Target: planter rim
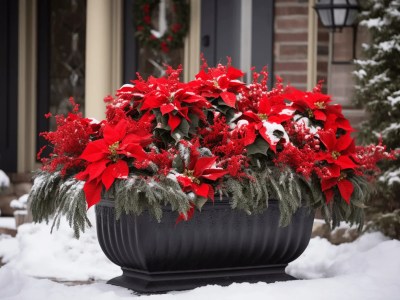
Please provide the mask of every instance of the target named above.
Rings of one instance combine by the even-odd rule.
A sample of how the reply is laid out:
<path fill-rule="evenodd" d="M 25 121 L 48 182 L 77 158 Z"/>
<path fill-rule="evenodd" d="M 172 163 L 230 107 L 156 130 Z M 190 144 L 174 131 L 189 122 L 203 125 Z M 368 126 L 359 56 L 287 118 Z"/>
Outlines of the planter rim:
<path fill-rule="evenodd" d="M 214 200 L 214 202 L 213 202 L 209 200 L 204 204 L 201 210 L 201 211 L 205 210 L 222 209 L 231 208 L 232 210 L 243 211 L 239 209 L 231 207 L 231 202 L 229 197 L 224 196 L 220 201 L 220 198 Z M 96 205 L 108 207 L 113 208 L 115 207 L 115 202 L 113 198 L 102 198 L 100 202 L 96 204 Z M 265 210 L 269 208 L 269 206 L 271 206 L 275 207 L 279 205 L 279 201 L 275 199 L 269 199 L 268 201 L 268 205 L 265 209 Z M 163 205 L 162 208 L 163 211 L 170 211 L 172 207 Z"/>

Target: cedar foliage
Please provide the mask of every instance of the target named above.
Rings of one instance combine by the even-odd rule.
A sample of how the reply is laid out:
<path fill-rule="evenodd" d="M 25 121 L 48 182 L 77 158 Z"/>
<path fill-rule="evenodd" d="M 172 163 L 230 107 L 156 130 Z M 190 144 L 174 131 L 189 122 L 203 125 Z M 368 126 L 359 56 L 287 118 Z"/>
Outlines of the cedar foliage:
<path fill-rule="evenodd" d="M 292 216 L 300 206 L 307 205 L 310 209 L 323 206 L 323 214 L 327 222 L 333 228 L 339 225 L 340 221 L 348 220 L 352 223 L 358 223 L 361 229 L 363 222 L 363 211 L 364 203 L 357 203 L 353 201 L 351 206 L 347 204 L 338 196 L 330 204 L 326 204 L 320 186 L 311 180 L 307 181 L 288 168 L 283 170 L 275 167 L 264 166 L 261 168 L 248 170 L 249 177 L 241 180 L 230 178 L 223 184 L 218 192 L 229 197 L 231 209 L 239 209 L 250 215 L 260 213 L 267 209 L 269 201 L 278 199 L 280 212 L 280 226 L 286 226 L 290 224 Z M 130 175 L 128 179 L 117 180 L 111 189 L 104 194 L 104 198 L 112 198 L 115 202 L 116 220 L 123 214 L 130 214 L 139 215 L 146 211 L 161 222 L 164 207 L 184 214 L 190 209 L 190 201 L 196 200 L 194 193 L 188 194 L 184 193 L 176 180 L 171 176 L 165 177 L 157 181 L 137 175 Z M 29 197 L 35 222 L 52 221 L 52 229 L 59 226 L 61 217 L 65 216 L 74 231 L 75 236 L 79 238 L 80 233 L 85 231 L 86 226 L 92 226 L 86 215 L 87 207 L 83 191 L 83 182 L 77 180 L 72 177 L 63 179 L 58 172 L 54 173 L 41 172 L 37 175 Z M 355 188 L 354 192 L 357 199 L 367 199 L 368 182 L 361 178 L 355 177 L 351 179 Z"/>

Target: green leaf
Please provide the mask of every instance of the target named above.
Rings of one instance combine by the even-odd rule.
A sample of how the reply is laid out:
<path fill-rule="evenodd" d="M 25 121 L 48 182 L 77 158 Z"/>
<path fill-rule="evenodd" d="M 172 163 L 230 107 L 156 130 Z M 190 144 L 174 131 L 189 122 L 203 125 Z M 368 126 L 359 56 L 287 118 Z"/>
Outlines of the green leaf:
<path fill-rule="evenodd" d="M 183 161 L 179 155 L 176 155 L 176 156 L 173 161 L 172 163 L 172 167 L 176 169 L 178 172 L 182 173 L 184 170 L 183 171 L 184 167 Z"/>
<path fill-rule="evenodd" d="M 189 137 L 188 135 L 190 127 L 190 125 L 188 121 L 186 119 L 182 119 L 180 124 L 178 128 L 178 129 L 185 137 Z"/>
<path fill-rule="evenodd" d="M 173 139 L 174 139 L 176 143 L 180 141 L 184 136 L 183 132 L 178 129 L 176 129 L 171 135 Z"/>
<path fill-rule="evenodd" d="M 249 155 L 260 154 L 267 155 L 267 152 L 269 148 L 269 144 L 263 139 L 261 137 L 257 137 L 257 138 L 254 143 L 248 146 L 247 147 L 247 154 Z"/>
<path fill-rule="evenodd" d="M 190 124 L 189 133 L 195 134 L 197 129 L 199 126 L 199 117 L 197 115 L 193 114 L 189 114 L 189 117 L 191 121 Z"/>

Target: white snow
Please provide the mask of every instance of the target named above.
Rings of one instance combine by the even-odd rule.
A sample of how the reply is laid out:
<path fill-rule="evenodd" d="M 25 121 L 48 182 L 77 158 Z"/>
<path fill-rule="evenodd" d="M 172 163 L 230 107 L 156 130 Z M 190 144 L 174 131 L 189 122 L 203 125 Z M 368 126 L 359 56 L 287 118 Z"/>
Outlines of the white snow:
<path fill-rule="evenodd" d="M 400 129 L 400 123 L 392 123 L 384 129 L 381 133 L 383 137 L 385 137 L 389 134 L 394 132 L 392 131 L 399 131 Z"/>
<path fill-rule="evenodd" d="M 390 95 L 388 98 L 389 102 L 391 105 L 392 106 L 396 106 L 400 101 L 400 90 L 395 92 L 394 92 L 391 97 Z"/>
<path fill-rule="evenodd" d="M 46 277 L 55 278 L 59 280 L 74 280 L 85 281 L 95 279 L 105 280 L 117 276 L 121 274 L 120 268 L 112 263 L 106 258 L 101 249 L 98 242 L 95 228 L 93 227 L 86 231 L 79 240 L 74 238 L 73 232 L 66 221 L 62 220 L 59 230 L 54 229 L 53 234 L 50 233 L 51 223 L 47 224 L 42 223 L 38 224 L 24 224 L 19 227 L 17 236 L 13 239 L 6 239 L 4 236 L 0 237 L 0 253 L 3 263 L 7 263 L 9 267 L 26 275 L 38 277 Z M 94 213 L 94 209 L 90 209 L 88 213 L 93 226 L 95 222 Z"/>
<path fill-rule="evenodd" d="M 379 233 L 369 233 L 352 243 L 335 246 L 331 244 L 325 239 L 317 238 L 312 239 L 306 251 L 295 261 L 288 266 L 287 272 L 303 280 L 285 282 L 248 284 L 250 283 L 235 284 L 225 287 L 213 285 L 182 292 L 173 292 L 163 295 L 141 296 L 147 300 L 157 299 L 174 300 L 201 299 L 236 300 L 249 299 L 310 300 L 314 299 L 369 300 L 383 299 L 388 300 L 399 300 L 400 288 L 398 280 L 400 273 L 400 240 L 390 240 Z M 27 299 L 31 300 L 54 299 L 60 300 L 81 299 L 131 299 L 138 296 L 123 288 L 107 285 L 103 282 L 86 285 L 69 286 L 46 279 L 40 279 L 27 276 L 25 271 L 9 263 L 0 269 L 0 299 Z M 47 265 L 54 263 L 54 269 L 59 269 L 58 274 L 64 274 L 67 270 L 61 265 L 66 263 L 67 254 L 59 253 L 59 262 L 43 260 L 39 263 L 41 268 L 48 269 Z M 36 242 L 41 244 L 41 250 L 49 254 L 55 246 L 53 242 L 40 240 Z M 76 260 L 71 257 L 69 263 L 75 268 L 80 268 L 83 272 L 89 268 L 88 264 L 79 265 Z M 97 255 L 90 250 L 90 244 L 87 239 L 82 239 L 78 243 L 85 244 L 84 248 L 93 255 Z M 31 249 L 31 253 L 25 253 L 24 256 L 35 256 L 38 249 Z M 11 238 L 1 240 L 0 249 L 4 247 L 6 241 L 10 244 Z M 101 264 L 94 264 L 99 270 L 105 267 Z M 107 279 L 116 275 L 112 272 L 108 272 Z M 86 259 L 90 259 L 85 253 L 81 253 Z M 33 233 L 33 238 L 38 237 L 38 233 Z M 79 280 L 83 277 L 78 276 L 75 280 Z M 57 238 L 58 242 L 66 242 Z M 53 277 L 51 272 L 47 277 Z M 75 276 L 69 275 L 70 280 Z M 66 231 L 62 230 L 64 236 Z"/>
<path fill-rule="evenodd" d="M 385 182 L 390 186 L 396 183 L 396 184 L 400 184 L 400 169 L 396 169 L 398 170 L 390 170 L 386 172 L 382 175 L 379 178 L 380 181 Z"/>
<path fill-rule="evenodd" d="M 374 18 L 372 19 L 364 20 L 360 22 L 361 27 L 362 26 L 366 26 L 368 28 L 375 28 L 379 29 L 383 26 L 388 24 L 388 22 L 386 19 L 378 18 Z"/>
<path fill-rule="evenodd" d="M 390 81 L 390 78 L 387 77 L 386 70 L 384 73 L 376 75 L 371 79 L 369 81 L 367 84 L 367 86 L 376 85 L 374 84 L 379 84 L 381 83 Z"/>
<path fill-rule="evenodd" d="M 8 187 L 10 183 L 10 180 L 8 176 L 0 169 L 0 189 L 4 187 Z"/>
<path fill-rule="evenodd" d="M 356 77 L 357 75 L 357 78 L 361 80 L 362 79 L 366 76 L 367 76 L 367 74 L 365 70 L 363 69 L 361 69 L 357 71 L 353 71 L 353 73 Z"/>
<path fill-rule="evenodd" d="M 16 229 L 15 217 L 0 217 L 0 228 Z"/>
<path fill-rule="evenodd" d="M 285 144 L 289 142 L 289 138 L 285 130 L 281 124 L 273 123 L 271 123 L 267 121 L 263 121 L 263 126 L 266 130 L 266 136 L 267 134 L 272 144 L 276 144 L 282 139 L 286 140 L 285 141 Z M 274 134 L 275 132 L 276 131 L 277 131 L 284 135 L 281 136 L 283 137 L 278 137 Z"/>
<path fill-rule="evenodd" d="M 377 45 L 377 48 L 382 51 L 385 52 L 393 51 L 394 49 L 398 51 L 400 51 L 400 46 L 396 40 L 388 40 L 390 41 L 385 41 L 378 44 L 380 45 Z"/>
<path fill-rule="evenodd" d="M 10 206 L 11 208 L 18 209 L 27 209 L 27 203 L 29 195 L 30 194 L 26 194 L 24 195 L 23 195 L 17 199 L 11 201 Z"/>

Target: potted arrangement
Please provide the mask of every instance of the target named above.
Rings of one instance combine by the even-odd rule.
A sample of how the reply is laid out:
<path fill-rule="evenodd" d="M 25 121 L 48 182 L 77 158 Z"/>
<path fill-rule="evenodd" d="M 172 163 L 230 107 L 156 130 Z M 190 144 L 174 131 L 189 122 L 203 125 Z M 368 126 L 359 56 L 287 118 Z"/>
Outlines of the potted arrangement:
<path fill-rule="evenodd" d="M 123 275 L 109 282 L 143 292 L 159 292 L 191 288 L 210 283 L 226 284 L 243 281 L 270 281 L 291 279 L 284 272 L 285 266 L 303 252 L 309 242 L 315 209 L 320 209 L 328 222 L 334 227 L 344 220 L 363 226 L 363 206 L 371 191 L 369 182 L 379 171 L 375 164 L 382 159 L 395 159 L 395 153 L 388 153 L 383 145 L 355 146 L 349 121 L 343 116 L 340 105 L 332 104 L 329 96 L 321 93 L 321 83 L 312 91 L 304 92 L 283 84 L 279 77 L 274 88 L 267 90 L 267 71 L 253 72 L 253 82 L 247 85 L 240 80 L 244 72 L 232 67 L 229 60 L 226 66 L 208 67 L 205 62 L 193 81 L 184 84 L 179 78 L 182 69 L 167 68 L 165 77 L 134 80 L 117 91 L 115 97 L 106 97 L 107 108 L 105 120 L 99 121 L 82 117 L 76 104 L 68 116 L 56 115 L 57 131 L 41 133 L 52 146 L 50 156 L 41 159 L 44 165 L 36 178 L 30 197 L 33 219 L 40 222 L 54 216 L 54 226 L 64 214 L 78 235 L 90 223 L 86 216 L 86 208 L 96 205 L 98 238 L 103 250 L 109 259 L 122 267 Z"/>

